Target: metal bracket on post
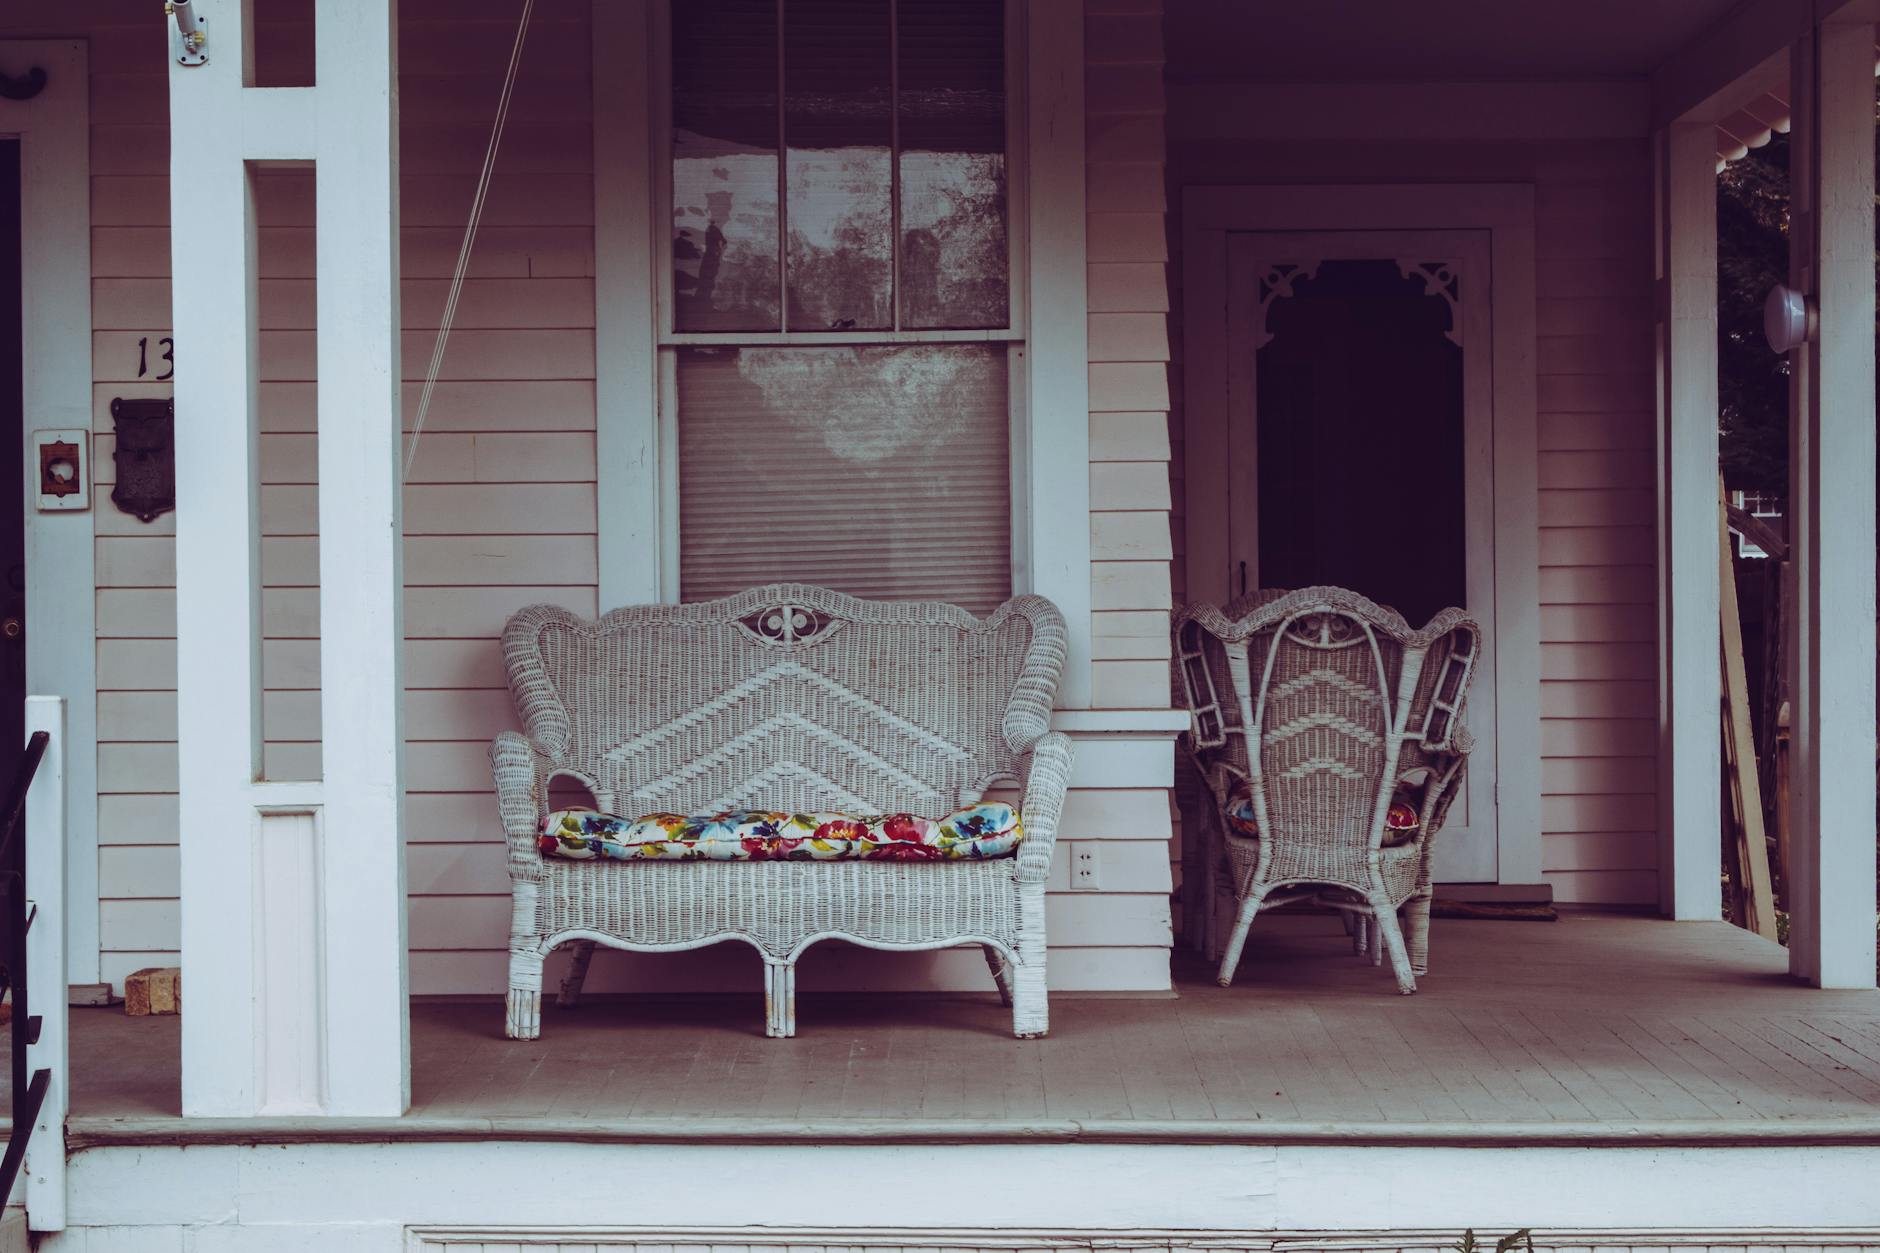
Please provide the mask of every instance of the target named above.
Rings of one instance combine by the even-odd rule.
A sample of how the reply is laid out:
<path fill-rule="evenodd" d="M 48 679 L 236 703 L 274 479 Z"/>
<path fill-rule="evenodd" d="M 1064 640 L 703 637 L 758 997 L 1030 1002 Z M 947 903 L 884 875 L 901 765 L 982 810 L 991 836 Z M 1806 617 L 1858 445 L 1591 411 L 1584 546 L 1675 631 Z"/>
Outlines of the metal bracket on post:
<path fill-rule="evenodd" d="M 171 47 L 178 63 L 185 66 L 200 66 L 207 62 L 206 45 L 206 19 L 198 17 L 194 10 L 192 0 L 167 0 L 164 13 L 174 19 L 171 37 Z"/>

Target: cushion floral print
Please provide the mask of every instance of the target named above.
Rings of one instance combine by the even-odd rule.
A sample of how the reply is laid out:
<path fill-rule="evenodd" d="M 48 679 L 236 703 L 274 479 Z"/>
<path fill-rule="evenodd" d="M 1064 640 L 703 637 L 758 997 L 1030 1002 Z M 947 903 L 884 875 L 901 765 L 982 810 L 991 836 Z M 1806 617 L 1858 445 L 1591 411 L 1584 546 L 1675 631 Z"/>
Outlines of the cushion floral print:
<path fill-rule="evenodd" d="M 1401 785 L 1396 789 L 1387 813 L 1382 844 L 1387 847 L 1408 842 L 1416 836 L 1420 824 L 1417 790 Z M 1225 810 L 1229 833 L 1242 838 L 1257 839 L 1260 835 L 1250 786 L 1241 783 L 1230 794 Z"/>
<path fill-rule="evenodd" d="M 1013 855 L 1024 834 L 1018 812 L 1006 803 L 979 803 L 934 820 L 907 814 L 862 816 L 737 810 L 704 817 L 657 813 L 630 820 L 589 810 L 562 810 L 546 815 L 537 845 L 543 856 L 574 860 L 882 860 L 915 861 L 995 858 Z"/>

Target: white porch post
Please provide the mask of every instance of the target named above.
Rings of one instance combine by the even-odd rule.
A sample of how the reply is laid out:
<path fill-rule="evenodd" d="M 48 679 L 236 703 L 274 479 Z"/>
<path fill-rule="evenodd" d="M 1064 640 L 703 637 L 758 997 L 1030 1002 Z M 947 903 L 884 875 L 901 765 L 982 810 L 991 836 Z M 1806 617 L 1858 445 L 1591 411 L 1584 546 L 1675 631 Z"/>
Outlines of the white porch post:
<path fill-rule="evenodd" d="M 1680 120 L 1656 135 L 1659 429 L 1657 438 L 1660 692 L 1659 887 L 1661 912 L 1675 919 L 1714 920 L 1721 916 L 1719 841 L 1721 806 L 1718 511 L 1717 246 L 1714 125 Z"/>
<path fill-rule="evenodd" d="M 1791 525 L 1793 577 L 1791 831 L 1788 893 L 1791 912 L 1790 971 L 1824 988 L 1875 986 L 1875 543 L 1874 26 L 1852 17 L 1821 24 L 1791 50 L 1794 118 L 1791 134 L 1791 285 L 1814 296 L 1819 309 L 1819 334 L 1791 356 Z"/>
<path fill-rule="evenodd" d="M 319 0 L 320 43 L 317 88 L 251 88 L 243 0 L 195 0 L 209 35 L 207 65 L 171 65 L 173 317 L 184 364 L 176 373 L 177 601 L 182 957 L 189 1007 L 182 1024 L 183 1114 L 234 1117 L 266 1113 L 398 1115 L 408 1095 L 400 758 L 397 259 L 394 5 L 388 0 Z M 256 228 L 250 162 L 317 160 L 324 783 L 260 782 Z"/>

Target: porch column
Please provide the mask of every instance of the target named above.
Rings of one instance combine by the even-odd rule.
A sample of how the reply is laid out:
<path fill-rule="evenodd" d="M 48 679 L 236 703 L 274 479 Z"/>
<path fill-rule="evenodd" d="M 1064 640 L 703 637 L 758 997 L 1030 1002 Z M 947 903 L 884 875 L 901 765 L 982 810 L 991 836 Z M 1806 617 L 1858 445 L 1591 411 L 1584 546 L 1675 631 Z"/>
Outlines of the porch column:
<path fill-rule="evenodd" d="M 194 0 L 208 35 L 206 64 L 185 66 L 170 57 L 173 318 L 180 363 L 175 382 L 178 741 L 182 958 L 189 1009 L 182 1021 L 183 1114 L 232 1117 L 260 1114 L 398 1115 L 408 1093 L 399 748 L 399 566 L 394 5 L 388 0 L 317 0 L 319 88 L 253 88 L 244 0 Z M 260 370 L 253 163 L 316 161 L 324 782 L 262 782 L 257 415 Z"/>
<path fill-rule="evenodd" d="M 1851 18 L 1823 23 L 1792 48 L 1791 286 L 1813 296 L 1819 311 L 1819 333 L 1791 356 L 1792 671 L 1791 843 L 1789 864 L 1790 968 L 1795 975 L 1822 987 L 1873 987 L 1875 972 L 1875 547 L 1874 26 Z"/>
<path fill-rule="evenodd" d="M 1660 693 L 1659 888 L 1661 912 L 1679 920 L 1714 920 L 1720 917 L 1719 834 L 1722 824 L 1720 723 L 1718 501 L 1717 257 L 1715 127 L 1706 121 L 1678 121 L 1656 135 L 1659 422 L 1657 444 Z"/>

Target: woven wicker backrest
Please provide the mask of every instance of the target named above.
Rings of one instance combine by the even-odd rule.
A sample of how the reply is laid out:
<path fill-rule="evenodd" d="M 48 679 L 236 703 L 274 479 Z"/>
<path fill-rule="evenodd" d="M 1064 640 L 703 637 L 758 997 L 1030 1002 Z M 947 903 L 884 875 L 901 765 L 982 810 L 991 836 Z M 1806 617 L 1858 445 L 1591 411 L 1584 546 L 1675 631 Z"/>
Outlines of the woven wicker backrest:
<path fill-rule="evenodd" d="M 939 814 L 978 799 L 991 782 L 1014 775 L 1017 760 L 1046 730 L 1068 640 L 1061 614 L 1041 596 L 1015 597 L 984 621 L 941 602 L 870 602 L 809 585 L 781 583 L 698 604 L 624 607 L 591 622 L 552 606 L 529 606 L 510 619 L 502 641 L 510 688 L 527 733 L 558 771 L 586 782 L 601 808 L 621 813 L 704 813 L 741 807 Z"/>
<path fill-rule="evenodd" d="M 1398 613 L 1342 588 L 1313 587 L 1290 592 L 1253 594 L 1224 608 L 1195 604 L 1177 615 L 1178 689 L 1191 710 L 1190 744 L 1203 771 L 1218 790 L 1241 778 L 1251 784 L 1261 829 L 1276 837 L 1359 844 L 1378 838 L 1392 783 L 1426 766 L 1441 774 L 1469 744 L 1461 713 L 1480 648 L 1480 627 L 1460 609 L 1445 609 L 1420 630 L 1413 630 Z M 1443 793 L 1439 802 L 1444 810 L 1454 793 Z M 1441 808 L 1428 816 L 1440 826 Z"/>

